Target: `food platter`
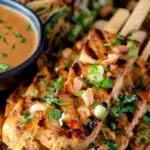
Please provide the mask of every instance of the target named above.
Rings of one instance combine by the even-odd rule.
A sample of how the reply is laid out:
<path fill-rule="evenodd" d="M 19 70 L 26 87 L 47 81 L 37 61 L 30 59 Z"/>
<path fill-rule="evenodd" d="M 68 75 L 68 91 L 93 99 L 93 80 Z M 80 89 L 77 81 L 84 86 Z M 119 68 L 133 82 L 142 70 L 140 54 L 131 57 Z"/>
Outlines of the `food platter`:
<path fill-rule="evenodd" d="M 45 35 L 45 43 L 42 51 L 36 62 L 37 70 L 34 76 L 22 81 L 20 85 L 10 93 L 6 101 L 5 111 L 1 113 L 0 121 L 1 127 L 1 142 L 0 149 L 25 150 L 94 150 L 124 150 L 128 149 L 135 150 L 150 150 L 150 144 L 150 73 L 149 57 L 150 53 L 149 34 L 147 27 L 149 23 L 150 0 L 128 1 L 125 8 L 116 7 L 116 1 L 82 1 L 78 0 L 74 2 L 70 1 L 54 0 L 39 0 L 27 1 L 17 0 L 38 15 L 44 27 Z"/>

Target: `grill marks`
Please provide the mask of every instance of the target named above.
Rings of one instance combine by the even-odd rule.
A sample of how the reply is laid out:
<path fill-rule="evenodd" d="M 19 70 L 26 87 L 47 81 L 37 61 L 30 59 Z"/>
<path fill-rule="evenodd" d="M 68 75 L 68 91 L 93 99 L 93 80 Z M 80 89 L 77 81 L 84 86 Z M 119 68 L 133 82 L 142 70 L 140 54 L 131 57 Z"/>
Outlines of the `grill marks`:
<path fill-rule="evenodd" d="M 103 50 L 105 54 L 106 53 L 109 51 L 111 51 L 111 47 L 106 46 L 108 47 L 103 46 L 105 42 L 106 43 L 109 43 L 111 41 L 112 37 L 110 34 L 111 33 L 104 32 L 100 30 L 96 29 L 95 29 L 91 31 L 89 36 L 88 39 L 88 40 L 85 45 L 84 48 L 85 53 L 90 57 L 95 60 L 98 60 L 100 56 L 98 55 L 102 55 L 101 54 Z M 93 48 L 91 47 L 95 47 L 95 51 Z M 102 45 L 100 44 L 101 42 L 102 44 Z M 94 44 L 93 45 L 93 46 L 90 45 Z"/>
<path fill-rule="evenodd" d="M 81 68 L 79 63 L 77 62 L 75 63 L 74 63 L 72 67 L 74 71 L 77 75 L 81 73 Z"/>
<path fill-rule="evenodd" d="M 98 60 L 98 57 L 94 50 L 89 46 L 89 41 L 87 41 L 87 43 L 85 45 L 85 49 L 84 49 L 87 55 L 91 57 L 92 59 L 97 60 Z"/>

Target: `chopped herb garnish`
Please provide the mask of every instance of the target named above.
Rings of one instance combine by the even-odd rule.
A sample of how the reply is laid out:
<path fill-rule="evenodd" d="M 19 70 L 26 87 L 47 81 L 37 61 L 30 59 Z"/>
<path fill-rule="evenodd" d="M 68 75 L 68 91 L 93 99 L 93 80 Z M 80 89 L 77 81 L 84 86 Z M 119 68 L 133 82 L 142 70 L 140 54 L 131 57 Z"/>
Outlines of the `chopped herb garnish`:
<path fill-rule="evenodd" d="M 27 30 L 32 31 L 34 30 L 31 24 L 28 24 Z"/>
<path fill-rule="evenodd" d="M 45 103 L 50 105 L 53 104 L 60 106 L 66 106 L 69 105 L 65 102 L 60 102 L 60 100 L 58 98 L 54 97 L 51 98 L 51 95 L 46 95 L 45 98 L 46 103 L 45 101 Z"/>
<path fill-rule="evenodd" d="M 118 46 L 122 43 L 121 42 L 117 40 L 116 40 L 111 43 L 104 43 L 104 46 L 107 47 L 114 46 L 112 45 Z"/>
<path fill-rule="evenodd" d="M 144 115 L 143 120 L 146 125 L 150 126 L 150 117 L 146 115 Z"/>
<path fill-rule="evenodd" d="M 120 129 L 118 129 L 115 131 L 116 135 L 119 135 L 124 134 L 125 131 Z"/>
<path fill-rule="evenodd" d="M 46 25 L 45 30 L 46 32 L 50 32 L 49 31 L 52 27 L 55 22 L 58 21 L 59 17 L 63 16 L 64 15 L 66 11 L 64 10 L 62 10 L 58 12 L 53 16 L 51 17 Z"/>
<path fill-rule="evenodd" d="M 3 53 L 0 55 L 4 58 L 8 57 L 7 53 Z"/>
<path fill-rule="evenodd" d="M 76 92 L 77 96 L 82 96 L 84 92 L 84 90 L 80 90 L 82 91 L 78 91 L 77 94 Z"/>
<path fill-rule="evenodd" d="M 105 48 L 106 47 L 108 47 L 112 46 L 112 43 L 104 43 Z"/>
<path fill-rule="evenodd" d="M 104 79 L 101 84 L 101 87 L 107 89 L 108 89 L 112 88 L 113 84 L 113 80 L 108 78 L 109 79 Z"/>
<path fill-rule="evenodd" d="M 78 61 L 80 57 L 79 55 L 77 56 L 76 57 L 76 61 Z"/>
<path fill-rule="evenodd" d="M 110 140 L 108 136 L 105 132 L 103 132 L 104 138 L 104 140 L 102 140 L 101 139 L 100 144 L 106 144 L 108 146 L 108 150 L 119 150 L 119 148 L 114 141 Z"/>
<path fill-rule="evenodd" d="M 39 91 L 35 89 L 34 90 L 30 90 L 26 92 L 28 93 L 25 95 L 33 97 L 38 97 Z"/>
<path fill-rule="evenodd" d="M 48 109 L 48 115 L 49 121 L 51 121 L 55 118 L 58 120 L 61 116 L 62 112 L 58 109 Z"/>
<path fill-rule="evenodd" d="M 145 85 L 145 81 L 144 76 L 140 76 L 139 78 L 140 82 L 136 89 L 136 91 L 141 91 L 141 90 Z"/>
<path fill-rule="evenodd" d="M 116 130 L 116 125 L 113 121 L 110 125 L 111 125 L 112 130 Z"/>
<path fill-rule="evenodd" d="M 4 22 L 1 18 L 0 21 L 0 23 L 3 23 Z"/>
<path fill-rule="evenodd" d="M 116 37 L 120 40 L 124 40 L 124 37 L 120 35 L 119 35 Z"/>
<path fill-rule="evenodd" d="M 135 111 L 136 111 L 137 108 L 136 105 L 135 101 L 137 101 L 137 97 L 138 96 L 134 95 L 130 97 L 126 96 L 120 96 L 115 100 L 116 102 L 115 106 L 113 106 L 110 110 L 109 115 L 115 117 L 121 117 L 123 113 L 126 113 L 131 112 L 131 113 Z"/>
<path fill-rule="evenodd" d="M 113 40 L 113 45 L 118 46 L 122 43 L 121 42 L 117 40 L 115 40 L 114 42 Z"/>
<path fill-rule="evenodd" d="M 11 50 L 14 50 L 16 46 L 14 43 L 11 47 Z"/>
<path fill-rule="evenodd" d="M 21 37 L 23 36 L 19 33 L 14 33 L 14 36 L 17 37 Z"/>
<path fill-rule="evenodd" d="M 133 36 L 129 36 L 128 39 L 129 40 L 135 41 L 137 39 Z"/>
<path fill-rule="evenodd" d="M 63 78 L 58 78 L 56 82 L 53 83 L 53 88 L 50 89 L 50 91 L 55 93 L 57 90 L 58 89 L 62 89 L 64 85 L 63 86 L 64 81 Z"/>
<path fill-rule="evenodd" d="M 6 44 L 8 44 L 8 40 L 7 42 L 6 38 L 3 38 L 3 42 Z"/>
<path fill-rule="evenodd" d="M 70 61 L 68 61 L 66 65 L 66 68 L 69 72 L 70 66 L 71 68 L 72 62 Z"/>
<path fill-rule="evenodd" d="M 138 55 L 138 49 L 136 45 L 133 41 L 129 41 L 127 44 L 127 46 L 130 50 L 129 49 L 128 55 L 132 58 L 136 58 Z"/>
<path fill-rule="evenodd" d="M 27 40 L 25 37 L 22 37 L 21 43 L 25 43 Z"/>
<path fill-rule="evenodd" d="M 0 40 L 2 37 L 2 33 L 0 33 Z"/>
<path fill-rule="evenodd" d="M 30 121 L 35 118 L 35 115 L 31 115 L 31 116 L 27 114 L 29 113 L 25 112 L 24 111 L 23 117 L 23 121 L 20 122 L 20 125 L 24 125 Z"/>
<path fill-rule="evenodd" d="M 150 140 L 149 135 L 147 134 L 141 134 L 137 135 L 140 137 L 140 142 L 144 144 L 149 144 Z"/>
<path fill-rule="evenodd" d="M 13 29 L 12 28 L 12 26 L 6 26 L 5 28 L 9 30 Z"/>
<path fill-rule="evenodd" d="M 0 70 L 6 71 L 10 69 L 9 65 L 8 64 L 0 63 Z"/>

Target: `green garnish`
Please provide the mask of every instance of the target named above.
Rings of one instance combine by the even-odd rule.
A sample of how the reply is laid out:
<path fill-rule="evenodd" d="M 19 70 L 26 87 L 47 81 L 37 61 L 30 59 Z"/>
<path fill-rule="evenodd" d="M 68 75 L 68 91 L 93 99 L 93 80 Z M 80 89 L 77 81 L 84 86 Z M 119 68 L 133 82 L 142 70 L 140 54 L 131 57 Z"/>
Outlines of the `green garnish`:
<path fill-rule="evenodd" d="M 69 72 L 70 66 L 71 68 L 72 62 L 70 61 L 68 61 L 66 65 L 66 68 Z"/>
<path fill-rule="evenodd" d="M 4 22 L 1 18 L 0 21 L 0 23 L 3 23 Z"/>
<path fill-rule="evenodd" d="M 129 49 L 128 55 L 132 58 L 136 58 L 138 55 L 138 49 L 136 45 L 133 41 L 129 41 L 127 44 L 127 46 L 130 50 Z"/>
<path fill-rule="evenodd" d="M 76 57 L 76 61 L 78 61 L 80 57 L 79 55 L 77 56 Z"/>
<path fill-rule="evenodd" d="M 95 84 L 97 87 L 103 79 L 103 75 L 102 75 L 98 65 L 91 65 L 88 69 L 88 80 L 91 84 Z M 103 69 L 102 65 L 101 68 Z"/>
<path fill-rule="evenodd" d="M 122 43 L 121 42 L 117 40 L 116 40 L 111 43 L 104 43 L 104 46 L 107 47 L 114 46 L 112 45 L 118 46 Z"/>
<path fill-rule="evenodd" d="M 104 78 L 103 75 L 104 67 L 100 65 L 98 65 L 94 64 L 96 65 L 91 65 L 88 69 L 88 76 L 87 83 L 91 85 L 96 87 L 97 88 L 103 88 L 108 89 L 112 88 L 113 84 L 113 80 L 108 78 Z"/>
<path fill-rule="evenodd" d="M 110 125 L 111 125 L 112 130 L 115 130 L 116 129 L 116 125 L 113 121 Z"/>
<path fill-rule="evenodd" d="M 4 58 L 8 57 L 7 53 L 3 53 L 0 55 Z"/>
<path fill-rule="evenodd" d="M 14 43 L 11 47 L 11 50 L 14 50 L 16 46 Z"/>
<path fill-rule="evenodd" d="M 55 93 L 58 89 L 62 89 L 64 85 L 64 83 L 63 85 L 64 81 L 63 78 L 58 78 L 56 82 L 53 83 L 53 88 L 50 89 L 51 92 Z"/>
<path fill-rule="evenodd" d="M 106 79 L 104 79 L 101 84 L 101 87 L 107 89 L 109 89 L 113 87 L 113 80 L 108 78 Z"/>
<path fill-rule="evenodd" d="M 0 40 L 2 37 L 2 33 L 0 33 Z"/>
<path fill-rule="evenodd" d="M 8 64 L 0 63 L 0 70 L 6 71 L 10 69 L 9 65 Z"/>
<path fill-rule="evenodd" d="M 105 48 L 106 47 L 108 47 L 112 46 L 112 43 L 104 43 Z"/>
<path fill-rule="evenodd" d="M 64 10 L 62 10 L 58 12 L 53 16 L 51 17 L 46 25 L 45 30 L 48 34 L 49 31 L 52 27 L 54 23 L 58 21 L 59 17 L 63 16 L 64 15 L 66 11 Z"/>
<path fill-rule="evenodd" d="M 22 35 L 19 33 L 14 33 L 15 38 L 16 37 L 20 37 L 21 39 Z"/>
<path fill-rule="evenodd" d="M 149 144 L 150 140 L 149 135 L 147 134 L 141 134 L 143 135 L 139 134 L 138 136 L 140 137 L 140 142 L 144 144 Z"/>
<path fill-rule="evenodd" d="M 5 28 L 9 30 L 13 29 L 12 28 L 12 26 L 6 26 Z"/>
<path fill-rule="evenodd" d="M 140 76 L 139 78 L 140 82 L 138 86 L 136 87 L 136 91 L 141 91 L 142 87 L 146 86 L 145 85 L 145 81 L 144 76 Z"/>
<path fill-rule="evenodd" d="M 80 90 L 82 91 L 78 91 L 77 94 L 76 92 L 77 96 L 82 96 L 84 92 L 84 90 Z"/>
<path fill-rule="evenodd" d="M 117 40 L 115 40 L 114 42 L 113 40 L 113 45 L 118 46 L 122 43 L 121 42 Z"/>
<path fill-rule="evenodd" d="M 137 39 L 133 36 L 129 36 L 128 39 L 129 40 L 135 41 Z"/>
<path fill-rule="evenodd" d="M 58 121 L 59 118 L 61 118 L 62 112 L 58 109 L 48 109 L 48 115 L 49 121 L 52 121 L 55 117 Z"/>
<path fill-rule="evenodd" d="M 134 95 L 130 97 L 126 96 L 120 96 L 114 101 L 116 101 L 115 106 L 113 106 L 110 110 L 109 115 L 115 117 L 121 117 L 123 113 L 131 112 L 131 113 L 135 111 L 136 111 L 137 107 L 136 106 L 135 101 L 137 101 L 137 97 L 138 96 Z"/>
<path fill-rule="evenodd" d="M 118 35 L 117 38 L 120 40 L 124 40 L 124 37 L 122 35 Z"/>
<path fill-rule="evenodd" d="M 35 89 L 34 90 L 30 90 L 26 92 L 28 93 L 25 95 L 33 97 L 38 97 L 39 91 Z"/>
<path fill-rule="evenodd" d="M 115 130 L 116 135 L 120 135 L 125 133 L 125 131 L 120 129 L 116 129 L 118 130 Z"/>
<path fill-rule="evenodd" d="M 59 99 L 55 97 L 51 98 L 51 95 L 46 95 L 45 98 L 46 103 L 45 101 L 45 103 L 50 105 L 53 104 L 60 106 L 66 106 L 69 105 L 65 102 L 60 102 L 60 100 Z"/>
<path fill-rule="evenodd" d="M 7 42 L 6 38 L 3 38 L 3 42 L 6 44 L 8 44 L 8 40 Z"/>
<path fill-rule="evenodd" d="M 25 37 L 22 37 L 21 43 L 25 43 L 27 40 Z"/>
<path fill-rule="evenodd" d="M 29 113 L 25 112 L 24 111 L 23 118 L 23 119 L 20 123 L 20 125 L 24 125 L 30 121 L 35 118 L 35 115 L 31 115 L 31 116 L 27 114 Z"/>
<path fill-rule="evenodd" d="M 108 150 L 119 150 L 119 147 L 115 145 L 117 144 L 113 141 L 109 139 L 108 135 L 104 132 L 103 131 L 104 139 L 105 140 L 101 140 L 100 143 L 101 144 L 106 144 L 108 148 Z"/>
<path fill-rule="evenodd" d="M 150 126 L 150 117 L 146 115 L 144 115 L 143 120 L 146 125 Z"/>
<path fill-rule="evenodd" d="M 20 38 L 21 39 L 21 43 L 25 43 L 27 40 L 22 34 L 18 33 L 14 33 L 14 35 L 16 38 Z"/>
<path fill-rule="evenodd" d="M 32 31 L 34 30 L 31 24 L 28 24 L 27 30 Z"/>

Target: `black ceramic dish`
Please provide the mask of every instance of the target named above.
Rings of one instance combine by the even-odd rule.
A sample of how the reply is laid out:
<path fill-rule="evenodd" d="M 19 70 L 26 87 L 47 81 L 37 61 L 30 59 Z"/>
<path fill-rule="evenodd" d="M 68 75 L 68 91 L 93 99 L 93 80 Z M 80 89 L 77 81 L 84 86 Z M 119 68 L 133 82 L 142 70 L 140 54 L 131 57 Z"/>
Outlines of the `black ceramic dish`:
<path fill-rule="evenodd" d="M 35 64 L 35 62 L 43 48 L 44 36 L 43 28 L 42 24 L 39 19 L 32 11 L 18 3 L 12 0 L 0 0 L 0 5 L 5 6 L 12 9 L 16 10 L 16 11 L 32 21 L 36 28 L 36 29 L 39 39 L 37 48 L 31 57 L 25 61 L 25 62 L 18 66 L 9 70 L 9 71 L 4 72 L 0 73 L 0 94 L 5 93 L 6 93 L 6 91 L 10 90 L 16 87 L 23 79 L 27 79 L 27 76 L 30 76 L 32 73 L 33 64 Z"/>

